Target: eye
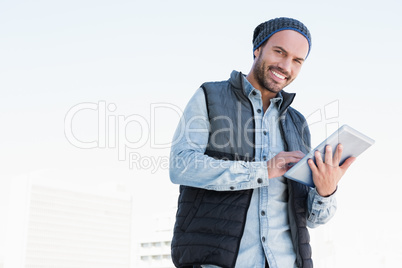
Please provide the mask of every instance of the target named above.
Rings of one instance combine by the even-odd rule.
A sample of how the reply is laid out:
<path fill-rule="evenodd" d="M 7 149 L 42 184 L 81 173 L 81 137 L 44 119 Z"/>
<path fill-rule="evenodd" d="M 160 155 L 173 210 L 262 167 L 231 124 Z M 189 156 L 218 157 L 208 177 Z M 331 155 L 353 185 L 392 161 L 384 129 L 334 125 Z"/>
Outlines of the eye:
<path fill-rule="evenodd" d="M 297 64 L 301 64 L 300 65 L 304 62 L 300 59 L 296 59 L 294 60 Z"/>
<path fill-rule="evenodd" d="M 283 54 L 283 51 L 279 50 L 275 50 L 275 52 L 281 55 Z"/>

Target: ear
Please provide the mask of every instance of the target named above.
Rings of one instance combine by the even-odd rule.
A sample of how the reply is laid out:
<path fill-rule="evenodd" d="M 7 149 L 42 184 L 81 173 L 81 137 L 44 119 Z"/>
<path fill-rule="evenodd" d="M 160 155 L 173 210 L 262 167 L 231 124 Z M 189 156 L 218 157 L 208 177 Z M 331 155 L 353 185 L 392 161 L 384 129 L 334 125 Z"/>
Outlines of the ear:
<path fill-rule="evenodd" d="M 254 57 L 257 58 L 258 58 L 258 57 L 261 52 L 261 46 L 257 48 L 254 52 Z"/>

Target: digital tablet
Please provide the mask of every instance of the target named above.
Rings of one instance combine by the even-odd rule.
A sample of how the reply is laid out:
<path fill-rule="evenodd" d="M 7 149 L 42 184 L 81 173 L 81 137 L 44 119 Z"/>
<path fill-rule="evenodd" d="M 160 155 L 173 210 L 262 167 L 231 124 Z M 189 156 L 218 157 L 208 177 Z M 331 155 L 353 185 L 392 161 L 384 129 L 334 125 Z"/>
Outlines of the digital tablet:
<path fill-rule="evenodd" d="M 311 187 L 314 187 L 314 183 L 312 177 L 312 173 L 310 168 L 307 162 L 310 158 L 315 161 L 314 151 L 320 151 L 324 160 L 325 154 L 324 150 L 326 145 L 331 145 L 333 153 L 334 154 L 337 146 L 340 142 L 343 146 L 343 151 L 340 163 L 340 166 L 348 157 L 357 157 L 372 145 L 374 144 L 374 140 L 359 132 L 351 127 L 347 125 L 343 125 L 336 131 L 303 158 L 285 173 L 284 176 L 289 179 L 296 181 Z"/>

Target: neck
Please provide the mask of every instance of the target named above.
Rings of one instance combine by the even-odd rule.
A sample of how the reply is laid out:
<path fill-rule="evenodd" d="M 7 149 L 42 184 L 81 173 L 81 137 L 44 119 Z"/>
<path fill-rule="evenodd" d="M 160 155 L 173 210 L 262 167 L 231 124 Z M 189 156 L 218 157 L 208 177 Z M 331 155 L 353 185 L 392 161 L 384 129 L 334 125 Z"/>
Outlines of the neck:
<path fill-rule="evenodd" d="M 263 105 L 263 108 L 264 112 L 267 110 L 270 104 L 271 100 L 277 96 L 277 93 L 272 92 L 266 89 L 259 84 L 255 78 L 252 72 L 250 72 L 246 77 L 247 79 L 254 88 L 259 90 L 261 93 Z"/>

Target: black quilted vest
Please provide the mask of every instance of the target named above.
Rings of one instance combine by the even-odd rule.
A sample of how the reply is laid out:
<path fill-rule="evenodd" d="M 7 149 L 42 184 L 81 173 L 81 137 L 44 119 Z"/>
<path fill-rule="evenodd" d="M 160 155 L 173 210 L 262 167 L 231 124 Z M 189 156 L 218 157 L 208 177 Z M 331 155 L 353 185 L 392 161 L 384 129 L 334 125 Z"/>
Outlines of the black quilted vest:
<path fill-rule="evenodd" d="M 217 191 L 208 190 L 181 185 L 172 244 L 172 259 L 176 267 L 191 267 L 203 264 L 211 264 L 227 268 L 234 267 L 245 225 L 247 213 L 253 190 Z M 202 87 L 206 98 L 208 113 L 211 126 L 209 140 L 205 154 L 217 159 L 254 161 L 254 118 L 252 104 L 244 93 L 242 73 L 233 72 L 229 81 L 204 83 Z M 288 187 L 289 195 L 288 206 L 291 234 L 297 257 L 297 267 L 312 268 L 310 237 L 306 227 L 308 187 L 298 183 L 288 180 Z M 302 115 L 289 106 L 293 100 L 295 94 L 289 94 L 282 91 L 283 102 L 281 108 L 280 127 L 284 140 L 285 150 L 290 151 L 299 150 L 308 154 L 310 147 L 310 135 L 306 121 Z"/>

